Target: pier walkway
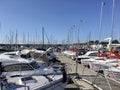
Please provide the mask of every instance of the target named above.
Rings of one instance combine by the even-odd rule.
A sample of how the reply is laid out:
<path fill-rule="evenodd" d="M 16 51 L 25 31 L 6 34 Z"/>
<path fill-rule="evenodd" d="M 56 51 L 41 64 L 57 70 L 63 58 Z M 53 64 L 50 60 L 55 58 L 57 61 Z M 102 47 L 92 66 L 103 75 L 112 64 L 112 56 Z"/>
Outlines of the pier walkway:
<path fill-rule="evenodd" d="M 85 79 L 90 80 L 88 81 L 93 82 L 90 84 L 97 85 L 99 87 L 100 87 L 101 90 L 120 90 L 120 83 L 117 83 L 112 80 L 108 78 L 106 80 L 105 76 L 101 75 L 98 75 L 96 74 L 98 73 L 86 67 L 85 69 L 84 66 L 82 64 L 78 64 L 78 70 L 77 71 L 80 76 Z M 63 63 L 65 63 L 67 67 L 66 68 L 67 74 L 70 74 L 75 73 L 76 69 L 75 70 L 76 65 L 75 61 L 65 56 L 61 53 L 55 53 L 55 54 L 58 59 L 59 60 Z M 95 76 L 97 75 L 97 77 Z"/>

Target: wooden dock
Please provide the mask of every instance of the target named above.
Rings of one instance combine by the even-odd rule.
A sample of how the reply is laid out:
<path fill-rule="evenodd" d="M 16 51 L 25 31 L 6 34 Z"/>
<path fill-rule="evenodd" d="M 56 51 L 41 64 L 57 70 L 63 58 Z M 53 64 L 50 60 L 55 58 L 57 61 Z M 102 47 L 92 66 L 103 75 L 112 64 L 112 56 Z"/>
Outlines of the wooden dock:
<path fill-rule="evenodd" d="M 81 75 L 81 78 L 89 81 L 91 81 L 89 83 L 94 86 L 98 88 L 100 90 L 120 90 L 120 84 L 115 82 L 114 81 L 109 79 L 110 78 L 107 79 L 103 76 L 99 74 L 98 76 L 97 74 L 98 73 L 86 67 L 85 69 L 84 66 L 82 64 L 78 64 L 78 70 L 77 71 L 80 77 Z M 60 53 L 55 53 L 55 54 L 59 61 L 60 59 L 61 62 L 66 64 L 66 68 L 67 74 L 70 74 L 75 73 L 75 69 L 76 71 L 75 66 L 76 65 L 75 61 L 67 57 Z M 77 83 L 82 83 L 84 82 L 77 81 Z M 88 90 L 94 90 L 92 89 L 85 89 Z M 95 76 L 97 75 L 97 77 Z"/>

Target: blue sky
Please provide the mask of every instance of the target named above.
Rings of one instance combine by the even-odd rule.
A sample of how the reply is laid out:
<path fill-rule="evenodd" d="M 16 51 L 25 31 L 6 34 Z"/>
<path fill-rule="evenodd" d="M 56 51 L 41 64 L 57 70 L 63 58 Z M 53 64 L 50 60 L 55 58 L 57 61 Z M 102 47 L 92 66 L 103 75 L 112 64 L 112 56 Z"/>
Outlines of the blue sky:
<path fill-rule="evenodd" d="M 91 40 L 97 40 L 99 36 L 98 31 L 99 33 L 99 23 L 100 13 L 101 3 L 102 1 L 106 3 L 106 4 L 103 9 L 102 28 L 102 40 L 104 40 L 104 38 L 110 37 L 111 32 L 112 14 L 112 0 L 0 0 L 0 42 L 4 43 L 6 39 L 5 38 L 10 36 L 10 31 L 14 33 L 15 34 L 16 29 L 18 32 L 18 36 L 19 42 L 22 42 L 23 34 L 26 35 L 26 39 L 28 38 L 28 34 L 29 32 L 30 41 L 32 38 L 35 42 L 36 38 L 35 40 L 36 36 L 39 40 L 43 40 L 42 39 L 41 31 L 43 26 L 50 40 L 58 41 L 56 42 L 60 43 L 63 41 L 67 41 L 68 32 L 73 28 L 73 32 L 71 37 L 71 39 L 73 35 L 73 39 L 74 43 L 77 39 L 76 37 L 78 29 L 80 30 L 79 35 L 81 43 L 82 42 L 86 42 L 88 38 L 89 33 L 91 32 Z M 120 11 L 119 13 L 120 7 L 120 0 L 115 0 L 115 9 L 114 28 L 114 32 L 113 36 L 115 40 L 120 38 Z M 79 21 L 83 20 L 82 21 L 82 22 Z"/>

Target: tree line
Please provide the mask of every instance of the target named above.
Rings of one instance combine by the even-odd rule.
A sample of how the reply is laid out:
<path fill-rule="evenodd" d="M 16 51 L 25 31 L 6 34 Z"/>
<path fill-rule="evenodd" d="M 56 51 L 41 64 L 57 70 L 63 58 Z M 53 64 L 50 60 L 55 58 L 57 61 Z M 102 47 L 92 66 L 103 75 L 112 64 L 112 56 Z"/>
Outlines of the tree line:
<path fill-rule="evenodd" d="M 92 44 L 98 44 L 107 45 L 109 43 L 107 42 L 103 42 L 105 41 L 99 42 L 99 40 L 95 40 L 95 41 L 92 40 L 87 43 Z M 116 39 L 111 42 L 114 44 L 119 44 L 120 42 Z"/>

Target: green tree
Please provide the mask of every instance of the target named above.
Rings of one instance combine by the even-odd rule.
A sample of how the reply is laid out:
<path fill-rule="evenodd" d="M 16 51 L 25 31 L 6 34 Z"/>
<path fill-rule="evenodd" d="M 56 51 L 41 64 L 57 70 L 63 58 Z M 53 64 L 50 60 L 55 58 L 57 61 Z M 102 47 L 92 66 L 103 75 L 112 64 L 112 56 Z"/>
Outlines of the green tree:
<path fill-rule="evenodd" d="M 99 42 L 99 40 L 95 40 L 95 44 L 98 44 Z"/>
<path fill-rule="evenodd" d="M 117 40 L 113 40 L 112 43 L 117 44 L 120 42 L 116 39 Z"/>
<path fill-rule="evenodd" d="M 89 41 L 90 44 L 94 44 L 94 41 Z"/>
<path fill-rule="evenodd" d="M 105 45 L 109 44 L 107 43 L 109 42 L 100 42 L 100 44 Z"/>

